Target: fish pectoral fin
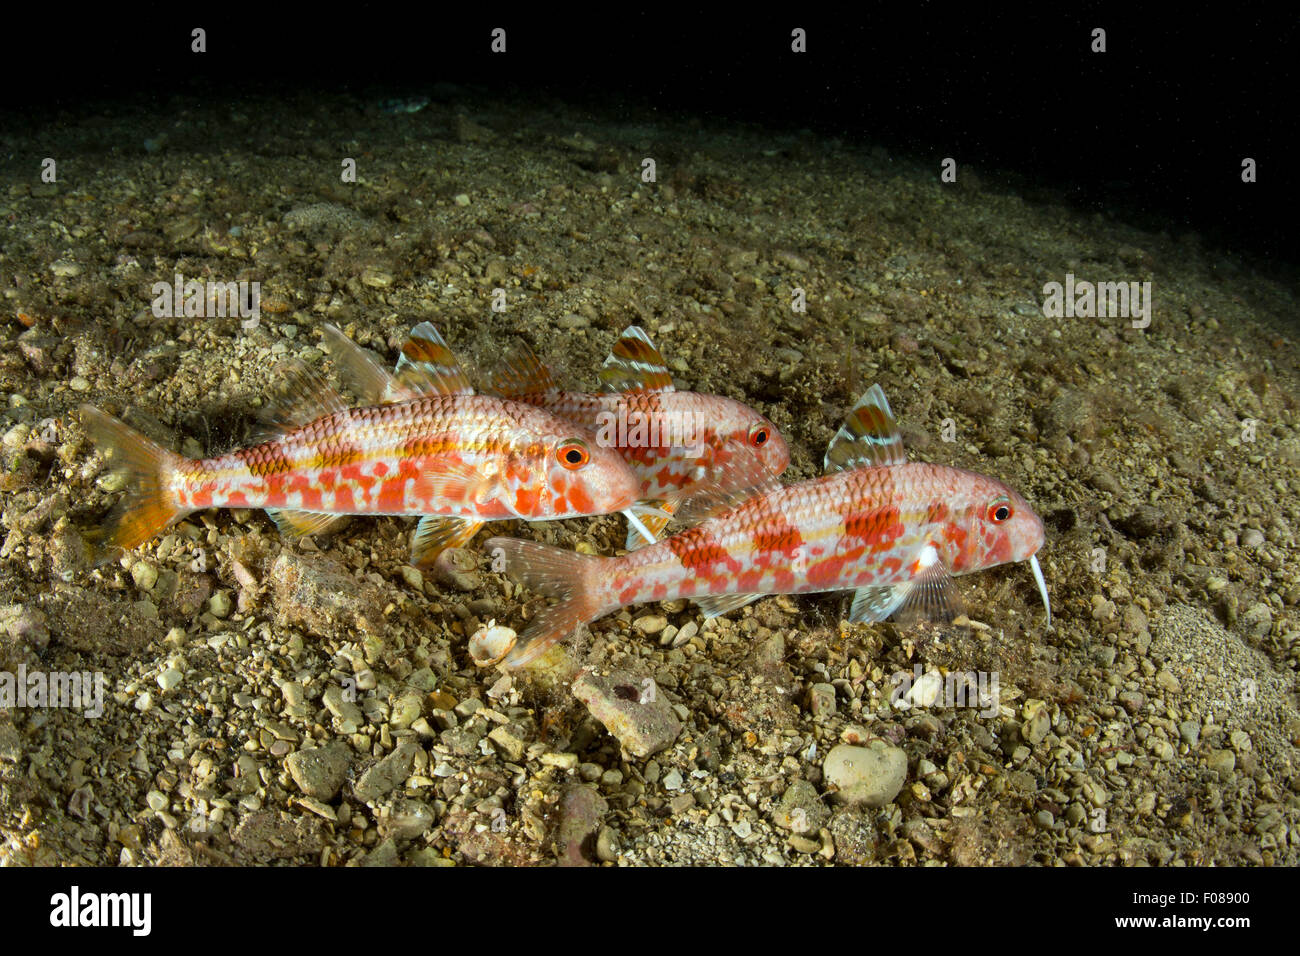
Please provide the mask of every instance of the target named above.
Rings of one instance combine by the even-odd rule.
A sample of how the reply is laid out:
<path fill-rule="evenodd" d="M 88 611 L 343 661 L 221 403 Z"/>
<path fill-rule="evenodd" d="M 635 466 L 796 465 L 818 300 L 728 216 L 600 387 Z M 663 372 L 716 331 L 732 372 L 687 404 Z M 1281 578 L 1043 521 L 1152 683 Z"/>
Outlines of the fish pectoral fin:
<path fill-rule="evenodd" d="M 439 502 L 458 504 L 472 503 L 482 504 L 495 494 L 496 479 L 482 472 L 476 465 L 463 462 L 441 463 L 425 472 L 422 479 L 428 483 L 430 496 Z"/>
<path fill-rule="evenodd" d="M 287 538 L 294 539 L 299 537 L 320 534 L 333 529 L 348 516 L 344 515 L 287 509 L 266 509 L 266 513 L 276 524 L 281 534 Z"/>
<path fill-rule="evenodd" d="M 418 567 L 428 567 L 445 549 L 465 546 L 485 523 L 477 519 L 440 516 L 424 516 L 420 520 L 412 539 L 411 564 Z"/>
<path fill-rule="evenodd" d="M 734 508 L 748 500 L 777 490 L 783 487 L 778 477 L 769 471 L 757 454 L 746 448 L 740 450 L 718 470 L 700 479 L 690 490 L 676 515 L 684 527 L 690 527 Z"/>
<path fill-rule="evenodd" d="M 657 539 L 672 518 L 677 503 L 666 501 L 644 501 L 633 504 L 631 510 L 642 523 Z M 634 526 L 629 526 L 625 547 L 629 551 L 637 550 L 650 543 Z"/>
<path fill-rule="evenodd" d="M 865 393 L 847 415 L 843 424 L 829 443 L 824 461 L 824 472 L 828 474 L 858 467 L 900 464 L 907 460 L 897 424 L 882 389 L 876 383 Z"/>
<path fill-rule="evenodd" d="M 899 609 L 909 596 L 912 586 L 911 582 L 892 586 L 874 586 L 862 587 L 856 590 L 847 620 L 851 623 L 873 623 L 883 621 Z"/>
<path fill-rule="evenodd" d="M 713 618 L 737 609 L 755 601 L 764 596 L 763 594 L 739 593 L 699 597 L 693 599 L 700 608 L 706 618 Z"/>
<path fill-rule="evenodd" d="M 674 390 L 670 373 L 662 356 L 645 331 L 638 326 L 632 325 L 625 329 L 601 368 L 599 375 L 602 390 L 608 393 L 617 393 L 638 391 L 657 392 L 670 392 Z"/>
<path fill-rule="evenodd" d="M 434 326 L 428 322 L 422 322 L 413 328 L 402 348 L 402 353 L 396 366 L 394 377 L 399 388 L 412 394 L 473 395 L 473 389 L 453 352 Z"/>
<path fill-rule="evenodd" d="M 907 594 L 899 606 L 900 618 L 905 623 L 924 621 L 946 624 L 951 624 L 964 617 L 964 608 L 953 577 L 938 555 L 932 545 L 926 545 L 921 558 L 924 567 L 907 585 Z"/>

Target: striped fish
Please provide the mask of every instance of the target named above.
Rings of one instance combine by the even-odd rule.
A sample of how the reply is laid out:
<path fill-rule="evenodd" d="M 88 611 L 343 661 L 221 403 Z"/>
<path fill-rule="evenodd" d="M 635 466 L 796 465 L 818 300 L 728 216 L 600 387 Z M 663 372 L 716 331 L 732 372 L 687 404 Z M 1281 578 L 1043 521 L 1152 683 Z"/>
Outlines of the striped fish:
<path fill-rule="evenodd" d="M 358 395 L 389 396 L 389 402 L 350 409 L 336 392 L 300 363 L 289 370 L 283 398 L 267 407 L 265 440 L 253 446 L 204 460 L 191 460 L 166 450 L 100 409 L 83 404 L 80 419 L 92 438 L 130 478 L 128 492 L 92 538 L 102 564 L 116 548 L 133 549 L 188 513 L 212 507 L 265 508 L 284 534 L 292 536 L 323 532 L 346 514 L 422 516 L 413 538 L 411 562 L 428 565 L 442 549 L 465 544 L 486 521 L 517 518 L 533 521 L 605 514 L 630 509 L 641 484 L 615 450 L 601 448 L 582 428 L 532 406 L 474 393 L 451 351 L 433 325 L 424 322 L 413 330 L 395 374 L 390 375 L 334 326 L 325 326 L 325 342 Z"/>
<path fill-rule="evenodd" d="M 852 410 L 827 449 L 824 477 L 784 486 L 751 462 L 739 464 L 747 490 L 740 492 L 717 486 L 707 488 L 682 509 L 682 520 L 702 522 L 655 544 L 613 559 L 587 556 L 517 539 L 491 538 L 485 544 L 512 578 L 529 588 L 561 601 L 537 614 L 507 658 L 508 666 L 524 666 L 578 626 L 630 604 L 684 598 L 696 600 L 708 618 L 738 608 L 766 594 L 853 590 L 850 622 L 880 621 L 899 611 L 950 622 L 960 616 L 952 577 L 1010 562 L 1030 561 L 1050 620 L 1050 605 L 1036 555 L 1044 540 L 1043 523 L 1019 494 L 992 478 L 956 468 L 906 461 L 899 432 L 882 390 L 874 385 Z"/>
<path fill-rule="evenodd" d="M 634 325 L 624 330 L 600 371 L 602 393 L 592 394 L 560 390 L 549 372 L 525 344 L 520 343 L 490 378 L 490 390 L 507 398 L 544 408 L 593 432 L 603 446 L 617 448 L 641 480 L 640 504 L 633 508 L 653 534 L 661 532 L 678 506 L 706 481 L 724 480 L 735 472 L 727 467 L 738 453 L 753 453 L 772 476 L 782 475 L 790 461 L 788 446 L 774 424 L 748 406 L 726 397 L 676 390 L 663 358 L 644 330 Z M 634 526 L 628 532 L 627 547 L 631 551 L 648 543 Z"/>

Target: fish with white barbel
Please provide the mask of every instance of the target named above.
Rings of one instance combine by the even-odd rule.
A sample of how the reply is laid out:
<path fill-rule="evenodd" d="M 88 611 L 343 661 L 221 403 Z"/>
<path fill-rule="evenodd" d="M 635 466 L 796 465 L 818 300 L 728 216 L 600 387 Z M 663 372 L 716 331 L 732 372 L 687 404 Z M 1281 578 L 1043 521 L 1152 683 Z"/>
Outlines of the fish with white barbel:
<path fill-rule="evenodd" d="M 127 493 L 92 538 L 102 563 L 118 548 L 133 549 L 188 513 L 213 507 L 266 509 L 286 536 L 320 533 L 347 515 L 409 515 L 422 517 L 412 539 L 412 563 L 427 564 L 446 548 L 465 544 L 486 521 L 509 519 L 534 521 L 601 515 L 630 509 L 639 494 L 640 482 L 616 451 L 600 447 L 584 429 L 533 406 L 475 394 L 446 343 L 429 322 L 414 328 L 395 373 L 387 373 L 333 326 L 325 326 L 325 340 L 357 392 L 374 403 L 349 409 L 341 396 L 302 365 L 289 368 L 284 397 L 267 407 L 265 441 L 208 459 L 190 459 L 166 450 L 117 419 L 90 405 L 81 406 L 81 421 L 91 437 L 129 477 Z"/>
<path fill-rule="evenodd" d="M 724 482 L 735 471 L 727 466 L 739 455 L 753 455 L 773 477 L 782 474 L 790 462 L 789 447 L 774 424 L 755 410 L 729 397 L 676 389 L 662 355 L 644 330 L 634 324 L 624 330 L 598 373 L 602 392 L 588 393 L 561 389 L 528 346 L 520 342 L 491 377 L 490 390 L 507 398 L 544 408 L 593 432 L 602 445 L 617 448 L 642 480 L 641 503 L 633 509 L 654 534 L 661 532 L 678 506 L 706 482 Z M 647 539 L 633 526 L 626 541 L 629 551 L 645 545 Z"/>
<path fill-rule="evenodd" d="M 1050 603 L 1036 556 L 1045 539 L 1043 523 L 1021 496 L 998 480 L 962 469 L 906 460 L 899 433 L 882 390 L 874 385 L 851 411 L 827 450 L 824 476 L 783 486 L 753 462 L 734 466 L 748 471 L 748 479 L 707 489 L 684 506 L 679 517 L 696 525 L 656 543 L 619 557 L 587 556 L 532 542 L 506 538 L 490 538 L 484 545 L 515 582 L 560 601 L 538 612 L 504 662 L 511 667 L 526 665 L 578 627 L 626 605 L 686 598 L 693 600 L 711 617 L 740 607 L 764 595 L 853 590 L 850 622 L 882 621 L 899 611 L 948 622 L 960 616 L 953 577 L 1011 562 L 1029 561 L 1051 622 Z"/>

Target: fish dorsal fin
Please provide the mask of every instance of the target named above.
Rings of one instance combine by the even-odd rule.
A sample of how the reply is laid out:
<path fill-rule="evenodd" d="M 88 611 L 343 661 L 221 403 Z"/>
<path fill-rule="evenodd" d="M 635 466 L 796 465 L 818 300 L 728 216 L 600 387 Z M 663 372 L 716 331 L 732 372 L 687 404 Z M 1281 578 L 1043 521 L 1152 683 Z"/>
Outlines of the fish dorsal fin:
<path fill-rule="evenodd" d="M 653 391 L 667 392 L 675 389 L 663 358 L 645 331 L 638 326 L 633 325 L 625 329 L 601 368 L 599 378 L 604 392 Z"/>
<path fill-rule="evenodd" d="M 876 383 L 861 397 L 829 444 L 824 461 L 824 472 L 830 473 L 858 467 L 901 464 L 907 460 L 900 433 L 883 391 Z"/>
<path fill-rule="evenodd" d="M 402 353 L 397 363 L 394 377 L 399 388 L 413 395 L 441 394 L 452 395 L 472 395 L 474 391 L 454 354 L 435 327 L 430 322 L 422 322 L 414 327 L 402 347 Z"/>
<path fill-rule="evenodd" d="M 381 366 L 369 351 L 356 344 L 334 325 L 326 323 L 322 330 L 322 338 L 344 381 L 362 405 L 373 405 L 391 403 L 415 397 L 414 393 L 408 393 L 397 382 L 394 376 Z"/>
<path fill-rule="evenodd" d="M 522 341 L 513 346 L 502 363 L 489 377 L 491 390 L 502 397 L 513 399 L 542 395 L 559 390 L 550 372 L 526 343 Z"/>
<path fill-rule="evenodd" d="M 772 474 L 757 456 L 746 448 L 734 454 L 732 458 L 719 466 L 712 474 L 702 480 L 686 498 L 677 513 L 678 518 L 684 526 L 692 526 L 738 506 L 748 499 L 769 493 L 783 487 L 778 477 Z"/>
<path fill-rule="evenodd" d="M 280 437 L 286 432 L 328 415 L 347 410 L 348 406 L 336 390 L 315 371 L 299 360 L 293 360 L 278 373 L 280 385 L 275 394 L 263 407 L 258 414 L 259 425 L 253 438 L 259 442 Z"/>

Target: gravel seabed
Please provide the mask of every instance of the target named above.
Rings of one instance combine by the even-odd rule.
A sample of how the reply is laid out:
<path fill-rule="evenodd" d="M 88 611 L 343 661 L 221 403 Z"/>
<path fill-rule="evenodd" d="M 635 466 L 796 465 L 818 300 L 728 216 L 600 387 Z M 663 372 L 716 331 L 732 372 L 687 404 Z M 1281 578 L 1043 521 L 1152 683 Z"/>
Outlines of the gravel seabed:
<path fill-rule="evenodd" d="M 503 104 L 448 90 L 418 113 L 390 115 L 359 98 L 178 106 L 168 113 L 64 114 L 0 135 L 0 156 L 25 155 L 34 136 L 60 164 L 55 185 L 13 165 L 0 204 L 0 456 L 0 671 L 102 673 L 103 716 L 47 706 L 0 709 L 0 863 L 128 865 L 773 864 L 1295 865 L 1300 859 L 1297 685 L 1300 585 L 1295 287 L 1182 232 L 1146 232 L 984 170 L 962 170 L 955 185 L 909 159 L 813 137 Z M 289 544 L 261 512 L 198 512 L 118 562 L 91 569 L 83 539 L 121 490 L 77 424 L 76 405 L 91 401 L 191 456 L 244 443 L 283 362 L 297 357 L 333 376 L 317 330 L 328 320 L 390 362 L 408 328 L 431 319 L 478 379 L 520 337 L 570 386 L 595 389 L 597 368 L 623 326 L 641 323 L 666 355 L 679 386 L 743 399 L 776 422 L 794 451 L 787 481 L 814 476 L 843 413 L 873 381 L 889 396 L 912 457 L 974 469 L 1008 481 L 1044 516 L 1049 538 L 1040 556 L 1054 603 L 1049 631 L 1028 569 L 1005 567 L 961 579 L 973 629 L 930 642 L 892 625 L 845 625 L 846 597 L 770 598 L 715 621 L 682 603 L 634 607 L 593 624 L 540 674 L 508 676 L 472 665 L 467 638 L 491 619 L 518 629 L 539 604 L 468 555 L 443 575 L 405 566 L 411 521 L 355 518 L 333 536 Z M 1124 318 L 1043 318 L 1043 284 L 1070 274 L 1094 281 L 1151 281 L 1156 309 L 1144 330 Z M 262 283 L 262 317 L 253 330 L 230 318 L 155 318 L 150 287 L 175 276 Z M 622 518 L 488 529 L 612 555 L 623 540 Z M 906 708 L 891 703 L 900 676 L 934 672 L 997 681 L 997 697 L 946 707 L 920 684 Z M 344 157 L 357 160 L 357 182 L 339 181 Z M 656 160 L 656 183 L 642 182 L 644 158 Z"/>

